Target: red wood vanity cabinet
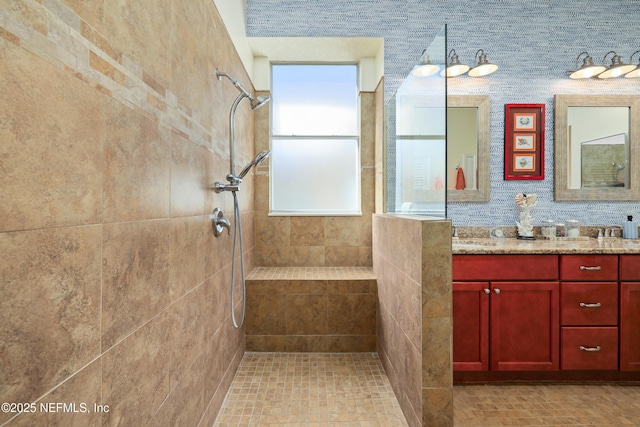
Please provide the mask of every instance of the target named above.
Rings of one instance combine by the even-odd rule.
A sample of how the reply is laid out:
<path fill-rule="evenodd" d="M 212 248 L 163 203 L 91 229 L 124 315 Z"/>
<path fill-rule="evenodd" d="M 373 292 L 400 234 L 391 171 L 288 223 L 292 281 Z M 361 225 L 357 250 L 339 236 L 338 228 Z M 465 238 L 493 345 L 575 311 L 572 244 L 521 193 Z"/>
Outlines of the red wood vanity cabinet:
<path fill-rule="evenodd" d="M 453 261 L 453 370 L 464 371 L 553 371 L 559 369 L 559 306 L 558 257 L 554 255 L 454 255 Z"/>
<path fill-rule="evenodd" d="M 620 255 L 620 368 L 621 371 L 640 371 L 640 255 Z"/>

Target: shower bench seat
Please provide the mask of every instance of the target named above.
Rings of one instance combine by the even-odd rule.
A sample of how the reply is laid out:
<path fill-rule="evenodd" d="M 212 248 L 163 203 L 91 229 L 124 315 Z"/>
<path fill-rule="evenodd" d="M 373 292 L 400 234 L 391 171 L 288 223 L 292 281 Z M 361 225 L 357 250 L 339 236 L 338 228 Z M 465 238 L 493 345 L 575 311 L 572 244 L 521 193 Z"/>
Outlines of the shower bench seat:
<path fill-rule="evenodd" d="M 377 289 L 376 278 L 371 267 L 256 267 L 246 277 L 247 304 L 246 311 L 246 329 L 247 351 L 284 352 L 376 352 L 376 317 Z"/>

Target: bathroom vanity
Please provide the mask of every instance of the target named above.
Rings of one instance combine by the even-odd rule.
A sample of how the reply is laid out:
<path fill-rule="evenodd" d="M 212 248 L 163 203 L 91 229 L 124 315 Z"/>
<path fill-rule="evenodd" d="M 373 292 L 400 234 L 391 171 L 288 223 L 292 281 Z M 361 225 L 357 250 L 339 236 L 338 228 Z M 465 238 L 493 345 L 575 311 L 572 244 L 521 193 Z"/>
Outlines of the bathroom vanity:
<path fill-rule="evenodd" d="M 511 239 L 474 239 L 474 241 L 453 241 L 453 353 L 454 381 L 537 379 L 565 380 L 640 380 L 640 242 L 614 239 L 604 241 L 595 239 L 579 241 L 538 240 L 527 242 Z"/>

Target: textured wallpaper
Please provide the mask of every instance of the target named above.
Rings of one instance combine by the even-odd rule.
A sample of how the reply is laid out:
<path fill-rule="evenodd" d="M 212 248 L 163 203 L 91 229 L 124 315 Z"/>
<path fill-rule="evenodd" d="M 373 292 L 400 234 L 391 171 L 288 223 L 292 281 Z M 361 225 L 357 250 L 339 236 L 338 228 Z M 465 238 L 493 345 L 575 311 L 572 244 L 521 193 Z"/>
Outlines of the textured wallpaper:
<path fill-rule="evenodd" d="M 312 1 L 286 0 L 247 0 L 247 29 L 249 37 L 385 37 L 385 82 L 386 100 L 390 99 L 421 53 L 446 22 L 448 26 L 448 48 L 455 48 L 462 62 L 471 64 L 476 51 L 482 47 L 490 60 L 501 67 L 494 75 L 483 78 L 463 77 L 449 80 L 449 94 L 487 94 L 491 96 L 491 201 L 487 203 L 450 203 L 446 212 L 455 225 L 513 225 L 519 213 L 513 200 L 517 192 L 537 193 L 539 202 L 533 213 L 536 224 L 547 217 L 562 221 L 573 217 L 586 225 L 619 225 L 625 220 L 628 213 L 640 216 L 640 202 L 553 202 L 554 171 L 553 166 L 553 94 L 640 94 L 640 79 L 630 79 L 573 81 L 565 77 L 565 70 L 574 68 L 576 58 L 581 51 L 588 50 L 596 62 L 601 62 L 607 52 L 614 49 L 627 63 L 631 54 L 640 49 L 640 0 L 543 0 L 527 3 L 520 0 L 450 1 L 403 0 L 334 0 Z M 546 103 L 545 156 L 545 179 L 541 181 L 504 181 L 504 105 L 511 103 Z"/>

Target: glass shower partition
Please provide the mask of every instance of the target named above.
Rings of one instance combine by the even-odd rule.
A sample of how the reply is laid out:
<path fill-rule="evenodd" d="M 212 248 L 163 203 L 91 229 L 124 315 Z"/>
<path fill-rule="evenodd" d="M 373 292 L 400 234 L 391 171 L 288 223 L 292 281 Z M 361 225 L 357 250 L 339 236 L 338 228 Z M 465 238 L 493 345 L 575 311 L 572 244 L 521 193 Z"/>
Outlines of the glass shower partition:
<path fill-rule="evenodd" d="M 419 61 L 402 83 L 392 98 L 386 103 L 385 110 L 386 131 L 385 140 L 386 165 L 385 190 L 385 212 L 391 213 L 420 215 L 446 218 L 446 185 L 447 181 L 446 158 L 446 78 L 441 74 L 446 66 L 446 24 L 435 37 L 431 44 L 425 49 Z"/>

